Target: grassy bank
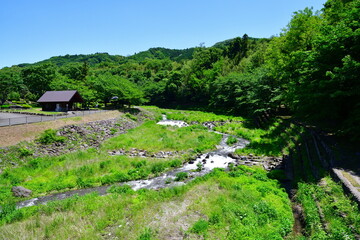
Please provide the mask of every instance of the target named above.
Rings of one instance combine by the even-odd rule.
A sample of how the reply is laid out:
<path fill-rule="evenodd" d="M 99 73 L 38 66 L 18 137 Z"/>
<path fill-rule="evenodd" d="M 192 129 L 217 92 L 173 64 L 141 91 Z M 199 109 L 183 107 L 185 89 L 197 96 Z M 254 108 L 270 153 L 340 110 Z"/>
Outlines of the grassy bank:
<path fill-rule="evenodd" d="M 349 194 L 344 192 L 341 182 L 337 182 L 332 179 L 328 170 L 324 167 L 324 163 L 329 161 L 326 151 L 319 143 L 315 142 L 315 138 L 312 138 L 309 132 L 304 132 L 298 140 L 297 145 L 293 150 L 292 159 L 294 166 L 294 172 L 293 187 L 297 190 L 294 199 L 296 204 L 302 208 L 305 227 L 304 234 L 308 239 L 360 239 L 360 214 L 359 207 Z"/>
<path fill-rule="evenodd" d="M 289 152 L 289 148 L 293 147 L 292 138 L 296 138 L 304 130 L 293 124 L 287 119 L 275 118 L 270 120 L 265 127 L 261 128 L 255 126 L 252 120 L 244 118 L 240 116 L 232 116 L 220 115 L 208 112 L 179 110 L 171 109 L 162 109 L 155 107 L 143 107 L 147 110 L 166 115 L 168 119 L 181 120 L 190 124 L 195 122 L 202 123 L 211 121 L 214 122 L 218 122 L 218 126 L 215 127 L 214 130 L 250 140 L 250 144 L 246 148 L 237 150 L 237 154 L 250 154 L 262 156 L 280 156 Z"/>
<path fill-rule="evenodd" d="M 48 156 L 35 158 L 31 157 L 27 157 L 27 163 L 20 167 L 16 168 L 7 168 L 0 176 L 0 202 L 5 203 L 16 199 L 11 195 L 11 187 L 15 185 L 21 185 L 33 191 L 33 197 L 48 193 L 62 191 L 69 189 L 85 188 L 118 182 L 140 179 L 145 179 L 149 177 L 155 176 L 168 169 L 181 166 L 190 156 L 207 150 L 214 149 L 216 144 L 220 141 L 221 135 L 208 132 L 207 129 L 201 126 L 192 126 L 184 128 L 168 127 L 158 125 L 153 121 L 149 121 L 137 128 L 129 130 L 128 133 L 115 137 L 103 143 L 99 149 L 95 149 L 91 148 L 87 150 L 70 153 L 54 157 Z M 133 148 L 145 150 L 152 154 L 161 151 L 182 151 L 183 154 L 167 158 L 150 158 L 123 156 L 110 156 L 108 151 L 121 149 L 130 150 Z"/>
<path fill-rule="evenodd" d="M 298 187 L 298 191 L 295 199 L 303 206 L 304 212 L 304 217 L 306 225 L 306 234 L 312 239 L 357 239 L 360 235 L 360 213 L 356 204 L 349 198 L 345 195 L 341 186 L 333 181 L 330 177 L 324 177 L 318 184 L 300 183 Z"/>
<path fill-rule="evenodd" d="M 216 171 L 204 177 L 198 179 L 185 186 L 157 191 L 142 190 L 135 192 L 126 187 L 114 187 L 111 194 L 101 197 L 92 194 L 82 197 L 76 197 L 64 201 L 52 203 L 45 206 L 36 206 L 24 209 L 10 211 L 5 219 L 9 222 L 13 222 L 0 227 L 0 239 L 20 239 L 25 236 L 29 239 L 99 239 L 107 237 L 116 237 L 120 239 L 167 239 L 171 237 L 190 239 L 281 239 L 291 231 L 293 220 L 289 201 L 285 192 L 279 188 L 277 181 L 267 178 L 265 171 L 256 168 L 240 167 L 231 172 Z"/>
<path fill-rule="evenodd" d="M 209 112 L 196 111 L 188 110 L 164 109 L 163 109 L 153 106 L 145 106 L 141 108 L 143 108 L 147 110 L 158 114 L 158 120 L 160 120 L 161 114 L 162 114 L 166 115 L 168 119 L 175 120 L 180 120 L 184 121 L 188 123 L 195 122 L 201 123 L 209 121 L 244 121 L 244 118 L 240 117 L 241 116 L 222 115 Z"/>

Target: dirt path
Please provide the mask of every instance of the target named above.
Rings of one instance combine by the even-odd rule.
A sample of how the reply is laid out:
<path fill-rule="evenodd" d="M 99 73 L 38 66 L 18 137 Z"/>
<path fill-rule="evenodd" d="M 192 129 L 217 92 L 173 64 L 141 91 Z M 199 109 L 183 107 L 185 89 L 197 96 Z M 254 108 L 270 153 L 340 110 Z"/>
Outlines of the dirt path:
<path fill-rule="evenodd" d="M 0 127 L 0 147 L 4 147 L 14 145 L 22 141 L 29 141 L 34 139 L 41 133 L 47 129 L 54 129 L 59 128 L 66 125 L 75 124 L 85 123 L 99 120 L 103 120 L 112 119 L 120 115 L 119 111 L 111 111 L 107 112 L 97 113 L 78 117 L 59 119 L 54 121 L 29 124 L 5 127 Z"/>

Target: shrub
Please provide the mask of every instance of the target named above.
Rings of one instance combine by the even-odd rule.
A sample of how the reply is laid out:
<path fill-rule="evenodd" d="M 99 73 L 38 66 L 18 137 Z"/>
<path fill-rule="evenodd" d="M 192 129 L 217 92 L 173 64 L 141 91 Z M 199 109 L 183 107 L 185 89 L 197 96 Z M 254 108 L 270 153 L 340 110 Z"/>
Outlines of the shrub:
<path fill-rule="evenodd" d="M 260 215 L 261 214 L 265 219 L 263 220 L 267 220 L 266 218 L 270 219 L 274 219 L 277 217 L 277 213 L 275 209 L 268 204 L 268 203 L 264 201 L 261 201 L 253 205 L 253 208 L 255 213 Z"/>
<path fill-rule="evenodd" d="M 126 112 L 125 116 L 132 120 L 137 121 L 137 117 L 132 115 L 133 114 L 127 113 Z"/>
<path fill-rule="evenodd" d="M 0 209 L 1 209 L 0 214 L 0 220 L 4 219 L 4 218 L 12 213 L 16 210 L 16 205 L 13 203 L 8 203 L 10 204 L 6 204 L 2 205 Z"/>
<path fill-rule="evenodd" d="M 106 166 L 110 165 L 110 161 L 103 161 L 99 163 L 99 167 L 100 169 L 104 169 Z"/>
<path fill-rule="evenodd" d="M 141 168 L 142 169 L 132 169 L 128 170 L 128 173 L 127 173 L 129 177 L 129 180 L 142 179 L 146 178 L 149 174 L 149 172 Z"/>
<path fill-rule="evenodd" d="M 285 173 L 284 170 L 276 169 L 273 170 L 267 173 L 267 177 L 272 179 L 276 179 L 280 181 L 285 180 L 287 178 Z"/>
<path fill-rule="evenodd" d="M 28 109 L 32 108 L 32 106 L 28 104 L 21 104 L 22 108 Z"/>
<path fill-rule="evenodd" d="M 45 130 L 45 132 L 41 134 L 39 138 L 38 139 L 39 142 L 43 144 L 50 144 L 56 142 L 64 142 L 66 138 L 62 136 L 58 136 L 57 133 L 57 131 L 53 129 L 47 129 L 49 130 Z"/>
<path fill-rule="evenodd" d="M 19 100 L 20 98 L 20 94 L 17 92 L 10 92 L 8 95 L 8 99 L 11 100 Z"/>
<path fill-rule="evenodd" d="M 118 131 L 117 129 L 113 128 L 110 129 L 110 134 L 113 135 Z"/>
<path fill-rule="evenodd" d="M 200 162 L 199 161 L 196 165 L 197 167 L 196 171 L 199 172 L 203 169 L 203 164 Z"/>
<path fill-rule="evenodd" d="M 219 224 L 221 221 L 221 215 L 218 213 L 212 213 L 210 217 L 209 218 L 209 223 L 213 225 Z"/>
<path fill-rule="evenodd" d="M 139 161 L 133 161 L 132 160 L 131 165 L 136 168 L 140 168 L 144 166 L 146 166 L 147 162 L 146 160 L 143 160 Z"/>
<path fill-rule="evenodd" d="M 206 232 L 208 228 L 208 222 L 205 220 L 203 219 L 201 219 L 194 223 L 194 224 L 191 229 L 191 232 L 198 234 Z"/>
<path fill-rule="evenodd" d="M 177 168 L 175 167 L 180 167 L 182 165 L 182 161 L 177 159 L 170 161 L 169 165 L 171 166 L 169 167 Z"/>
<path fill-rule="evenodd" d="M 135 191 L 128 185 L 123 185 L 121 186 L 112 186 L 109 188 L 107 190 L 108 193 L 120 193 L 118 194 L 127 193 L 132 193 Z"/>
<path fill-rule="evenodd" d="M 176 174 L 175 181 L 181 181 L 186 179 L 187 177 L 188 179 L 188 173 L 186 172 L 180 172 Z"/>
<path fill-rule="evenodd" d="M 27 166 L 32 169 L 36 169 L 36 168 L 40 167 L 41 162 L 40 161 L 38 158 L 34 158 L 36 159 L 33 159 L 29 161 Z"/>
<path fill-rule="evenodd" d="M 139 236 L 138 240 L 151 240 L 152 238 L 152 234 L 153 236 L 152 230 L 150 228 L 146 228 L 143 233 Z"/>
<path fill-rule="evenodd" d="M 29 150 L 31 149 L 25 148 L 19 148 L 19 152 L 21 157 L 24 157 L 29 156 L 33 154 L 33 151 Z"/>
<path fill-rule="evenodd" d="M 156 163 L 152 164 L 151 168 L 151 172 L 154 174 L 156 174 L 160 173 L 166 169 L 164 168 L 166 168 L 164 163 L 160 162 L 158 163 Z"/>
<path fill-rule="evenodd" d="M 10 173 L 4 172 L 8 174 L 3 174 L 5 178 L 9 179 L 9 180 L 12 185 L 16 185 L 24 181 L 24 177 L 22 176 L 17 175 L 14 173 Z"/>
<path fill-rule="evenodd" d="M 122 182 L 129 181 L 130 179 L 128 175 L 128 174 L 121 172 L 117 172 L 114 174 L 114 178 L 116 182 Z"/>
<path fill-rule="evenodd" d="M 83 178 L 79 177 L 78 177 L 76 181 L 76 185 L 80 188 L 84 188 L 91 187 L 93 186 L 92 182 L 89 180 L 84 180 Z"/>
<path fill-rule="evenodd" d="M 0 222 L 9 223 L 17 221 L 23 219 L 24 216 L 23 215 L 21 211 L 21 210 L 16 209 L 16 205 L 14 203 L 10 203 L 2 206 L 0 206 L 1 211 L 0 212 Z"/>
<path fill-rule="evenodd" d="M 102 185 L 110 184 L 116 182 L 115 177 L 112 175 L 106 175 L 102 177 L 101 177 L 100 181 Z"/>
<path fill-rule="evenodd" d="M 236 143 L 237 141 L 237 139 L 235 137 L 231 136 L 229 136 L 226 142 L 227 145 L 232 145 Z"/>
<path fill-rule="evenodd" d="M 88 165 L 83 165 L 85 166 L 79 167 L 79 168 L 75 170 L 75 175 L 79 177 L 85 176 L 89 176 L 93 175 L 94 171 L 94 168 L 93 167 Z"/>

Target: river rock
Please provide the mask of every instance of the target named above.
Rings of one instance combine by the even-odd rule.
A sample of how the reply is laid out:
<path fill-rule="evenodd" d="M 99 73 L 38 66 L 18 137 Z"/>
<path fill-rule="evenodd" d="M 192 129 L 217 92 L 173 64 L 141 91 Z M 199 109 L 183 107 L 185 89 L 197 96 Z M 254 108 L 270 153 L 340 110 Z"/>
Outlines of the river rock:
<path fill-rule="evenodd" d="M 14 196 L 17 197 L 29 197 L 31 195 L 32 191 L 21 186 L 14 186 L 11 191 L 12 191 Z"/>
<path fill-rule="evenodd" d="M 233 153 L 229 153 L 228 156 L 229 157 L 233 159 L 239 159 L 240 158 L 237 154 Z"/>

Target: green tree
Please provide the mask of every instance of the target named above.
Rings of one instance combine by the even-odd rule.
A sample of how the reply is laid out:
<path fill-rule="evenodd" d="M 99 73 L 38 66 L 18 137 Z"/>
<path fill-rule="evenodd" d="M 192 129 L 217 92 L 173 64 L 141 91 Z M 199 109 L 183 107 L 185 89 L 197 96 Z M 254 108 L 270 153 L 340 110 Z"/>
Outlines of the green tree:
<path fill-rule="evenodd" d="M 11 92 L 15 92 L 19 94 L 20 95 L 24 95 L 28 91 L 27 90 L 20 76 L 20 69 L 17 67 L 14 67 L 10 68 L 4 68 L 0 70 L 0 102 L 2 103 L 6 101 L 8 97 L 8 96 Z"/>
<path fill-rule="evenodd" d="M 79 81 L 85 81 L 86 78 L 88 74 L 89 68 L 87 62 L 83 62 L 85 63 L 71 63 L 64 65 L 59 69 L 59 73 L 71 79 Z"/>
<path fill-rule="evenodd" d="M 44 64 L 40 65 L 35 65 L 24 68 L 21 72 L 21 75 L 24 82 L 28 88 L 30 92 L 34 94 L 37 97 L 41 96 L 46 91 L 50 90 L 50 86 L 51 82 L 55 79 L 56 75 L 56 68 L 54 65 L 50 64 Z"/>
<path fill-rule="evenodd" d="M 100 75 L 96 77 L 93 77 L 89 80 L 92 86 L 92 90 L 96 91 L 96 96 L 104 102 L 105 104 L 110 102 L 111 99 L 115 97 L 122 104 L 126 104 L 129 106 L 137 104 L 141 104 L 143 100 L 143 93 L 135 84 L 128 80 L 119 76 L 106 73 L 107 74 Z"/>

